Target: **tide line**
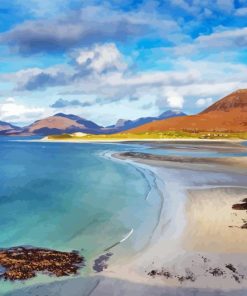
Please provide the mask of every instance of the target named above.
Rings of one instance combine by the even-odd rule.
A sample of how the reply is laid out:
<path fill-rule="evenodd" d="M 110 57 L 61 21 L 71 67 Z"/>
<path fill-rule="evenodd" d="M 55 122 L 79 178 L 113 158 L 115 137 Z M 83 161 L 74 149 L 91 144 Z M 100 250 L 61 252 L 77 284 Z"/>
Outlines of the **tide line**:
<path fill-rule="evenodd" d="M 128 234 L 121 240 L 115 243 L 109 247 L 104 250 L 104 252 L 106 252 L 110 250 L 120 244 L 127 240 L 133 233 L 134 231 L 133 227 Z"/>

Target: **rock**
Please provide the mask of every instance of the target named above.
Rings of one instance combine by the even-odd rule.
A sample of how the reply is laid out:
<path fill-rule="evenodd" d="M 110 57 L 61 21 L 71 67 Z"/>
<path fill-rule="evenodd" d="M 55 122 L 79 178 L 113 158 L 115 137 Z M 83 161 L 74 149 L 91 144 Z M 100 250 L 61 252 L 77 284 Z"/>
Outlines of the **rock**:
<path fill-rule="evenodd" d="M 232 209 L 237 210 L 247 210 L 247 202 L 243 202 L 245 203 L 238 204 L 234 204 L 232 207 Z"/>
<path fill-rule="evenodd" d="M 242 229 L 247 229 L 247 223 L 246 223 L 242 225 L 241 228 Z"/>
<path fill-rule="evenodd" d="M 78 252 L 75 251 L 71 252 L 62 252 L 54 250 L 45 249 L 39 248 L 15 247 L 13 248 L 0 250 L 0 266 L 2 267 L 2 271 L 0 274 L 0 278 L 13 281 L 16 280 L 26 280 L 35 277 L 38 272 L 46 273 L 50 275 L 54 275 L 58 277 L 71 275 L 77 273 L 78 269 L 84 265 L 84 257 L 80 256 Z"/>
<path fill-rule="evenodd" d="M 211 268 L 209 269 L 209 273 L 213 275 L 214 276 L 223 276 L 224 275 L 224 271 L 217 267 L 218 268 Z"/>
<path fill-rule="evenodd" d="M 235 273 L 237 270 L 232 264 L 228 264 L 224 266 L 230 270 Z"/>

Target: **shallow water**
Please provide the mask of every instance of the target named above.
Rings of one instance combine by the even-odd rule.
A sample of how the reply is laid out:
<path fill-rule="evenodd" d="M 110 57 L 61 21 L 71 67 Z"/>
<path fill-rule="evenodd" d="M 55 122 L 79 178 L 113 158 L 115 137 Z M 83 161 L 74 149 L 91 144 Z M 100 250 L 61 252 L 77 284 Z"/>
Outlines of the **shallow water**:
<path fill-rule="evenodd" d="M 9 141 L 1 137 L 0 148 L 0 224 L 1 229 L 0 244 L 1 248 L 23 245 L 27 245 L 64 250 L 80 250 L 86 258 L 88 267 L 84 272 L 89 271 L 92 260 L 97 258 L 108 247 L 121 240 L 133 229 L 133 234 L 126 242 L 114 249 L 115 257 L 133 254 L 142 248 L 148 240 L 155 226 L 160 206 L 160 198 L 153 190 L 151 199 L 146 199 L 152 189 L 146 174 L 132 165 L 118 161 L 112 161 L 102 155 L 108 152 L 136 149 L 135 145 L 87 144 L 59 143 L 25 142 Z M 0 291 L 7 287 L 7 283 L 1 282 Z"/>
<path fill-rule="evenodd" d="M 1 229 L 0 244 L 1 248 L 23 245 L 29 245 L 37 247 L 52 248 L 60 250 L 79 250 L 86 258 L 87 266 L 82 273 L 91 272 L 91 267 L 94 260 L 105 252 L 104 250 L 122 240 L 133 229 L 129 238 L 110 251 L 114 253 L 112 260 L 133 255 L 145 246 L 149 241 L 156 226 L 159 218 L 161 206 L 163 202 L 156 185 L 154 175 L 149 171 L 125 162 L 109 158 L 110 153 L 124 151 L 138 151 L 142 152 L 172 154 L 196 156 L 198 151 L 159 149 L 150 149 L 146 146 L 134 144 L 49 143 L 16 141 L 16 138 L 0 137 L 0 224 Z M 11 285 L 5 282 L 1 282 L 0 291 L 18 288 L 19 284 Z M 44 281 L 43 277 L 38 277 L 34 282 Z M 203 152 L 205 156 L 211 157 L 210 152 Z"/>
<path fill-rule="evenodd" d="M 210 158 L 217 157 L 242 157 L 247 156 L 247 151 L 235 152 L 230 151 L 232 149 L 227 150 L 222 149 L 222 151 L 218 150 L 206 149 L 206 148 L 202 146 L 202 147 L 194 145 L 190 145 L 189 142 L 187 145 L 183 144 L 173 144 L 174 148 L 175 149 L 173 149 L 168 146 L 172 145 L 168 143 L 167 148 L 165 143 L 163 143 L 163 148 L 149 147 L 148 148 L 148 144 L 143 148 L 142 152 L 157 155 L 179 156 L 196 157 L 206 157 Z M 242 142 L 242 146 L 247 146 L 247 142 Z"/>

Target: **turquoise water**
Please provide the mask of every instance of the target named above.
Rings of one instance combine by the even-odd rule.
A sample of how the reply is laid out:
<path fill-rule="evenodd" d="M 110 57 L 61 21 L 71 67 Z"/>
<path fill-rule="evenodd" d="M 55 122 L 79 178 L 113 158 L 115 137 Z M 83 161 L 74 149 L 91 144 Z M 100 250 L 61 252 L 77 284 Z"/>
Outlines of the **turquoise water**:
<path fill-rule="evenodd" d="M 147 244 L 156 227 L 162 201 L 160 194 L 155 188 L 155 179 L 151 172 L 134 166 L 125 162 L 111 160 L 107 155 L 113 152 L 126 151 L 137 151 L 169 155 L 173 154 L 197 156 L 200 151 L 158 149 L 150 149 L 146 146 L 133 144 L 96 144 L 31 142 L 17 141 L 13 138 L 0 137 L 0 225 L 1 229 L 0 242 L 0 247 L 4 248 L 22 245 L 26 245 L 63 250 L 79 250 L 86 258 L 87 266 L 81 273 L 91 272 L 92 262 L 110 246 L 121 240 L 133 229 L 133 233 L 130 238 L 112 250 L 114 254 L 111 260 L 133 255 Z M 5 282 L 0 282 L 0 293 L 10 288 L 9 284 Z M 213 156 L 208 152 L 201 151 L 206 156 Z M 19 287 L 16 283 L 12 288 Z M 39 283 L 39 278 L 34 280 Z"/>
<path fill-rule="evenodd" d="M 86 257 L 87 265 L 84 272 L 89 272 L 93 261 L 108 247 L 122 239 L 133 229 L 133 235 L 125 242 L 114 249 L 114 260 L 121 256 L 129 256 L 139 250 L 147 243 L 156 224 L 160 206 L 160 196 L 154 191 L 152 198 L 146 200 L 147 195 L 150 194 L 152 178 L 139 169 L 130 164 L 110 160 L 102 155 L 113 151 L 136 150 L 136 145 L 87 144 L 24 142 L 11 141 L 1 138 L 0 147 L 0 225 L 1 229 L 0 244 L 1 248 L 23 245 L 29 245 L 37 247 L 52 248 L 60 250 L 79 250 Z M 7 287 L 7 282 L 1 282 L 0 291 Z"/>
<path fill-rule="evenodd" d="M 0 145 L 1 158 L 0 163 L 0 223 L 2 230 L 0 240 L 1 247 L 6 247 L 18 245 L 27 245 L 63 249 L 83 249 L 90 256 L 102 251 L 115 241 L 117 233 L 120 239 L 133 228 L 139 228 L 139 224 L 143 215 L 148 215 L 152 208 L 149 204 L 144 202 L 149 189 L 148 184 L 140 172 L 130 165 L 112 161 L 101 156 L 102 152 L 130 149 L 126 146 L 114 145 L 114 150 L 111 145 L 56 143 L 48 143 L 6 142 L 2 141 Z M 141 216 L 136 210 L 142 207 Z"/>

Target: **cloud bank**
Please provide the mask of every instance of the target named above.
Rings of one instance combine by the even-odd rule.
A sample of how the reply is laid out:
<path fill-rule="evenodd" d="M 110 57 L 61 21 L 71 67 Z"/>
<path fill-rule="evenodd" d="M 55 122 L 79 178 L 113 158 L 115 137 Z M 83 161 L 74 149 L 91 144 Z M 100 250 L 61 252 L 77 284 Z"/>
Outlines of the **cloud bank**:
<path fill-rule="evenodd" d="M 11 103 L 14 110 L 19 110 L 21 121 L 38 110 L 27 113 L 23 111 L 33 104 L 32 110 L 42 105 L 46 115 L 60 108 L 92 119 L 98 118 L 102 124 L 110 124 L 119 118 L 135 118 L 139 116 L 156 115 L 167 109 L 183 109 L 187 113 L 195 113 L 232 91 L 247 87 L 247 68 L 246 64 L 247 28 L 245 19 L 247 14 L 247 1 L 217 0 L 131 1 L 108 1 L 104 2 L 96 0 L 82 1 L 78 0 L 30 1 L 13 0 L 2 4 L 0 23 L 0 54 L 1 58 L 0 81 L 0 100 L 4 119 L 10 111 L 5 97 L 15 97 L 22 102 Z"/>

